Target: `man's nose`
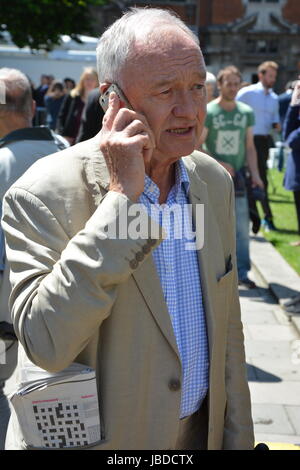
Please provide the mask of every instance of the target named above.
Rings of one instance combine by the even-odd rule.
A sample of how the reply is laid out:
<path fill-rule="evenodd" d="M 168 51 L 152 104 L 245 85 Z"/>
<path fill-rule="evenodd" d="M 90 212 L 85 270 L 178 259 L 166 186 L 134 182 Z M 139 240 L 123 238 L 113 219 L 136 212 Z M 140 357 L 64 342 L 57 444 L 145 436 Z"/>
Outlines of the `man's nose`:
<path fill-rule="evenodd" d="M 179 96 L 177 96 L 176 102 L 173 109 L 173 112 L 176 117 L 180 117 L 188 119 L 194 119 L 197 114 L 197 109 L 198 111 L 200 103 L 196 103 L 195 99 L 192 97 L 190 93 L 184 93 Z"/>

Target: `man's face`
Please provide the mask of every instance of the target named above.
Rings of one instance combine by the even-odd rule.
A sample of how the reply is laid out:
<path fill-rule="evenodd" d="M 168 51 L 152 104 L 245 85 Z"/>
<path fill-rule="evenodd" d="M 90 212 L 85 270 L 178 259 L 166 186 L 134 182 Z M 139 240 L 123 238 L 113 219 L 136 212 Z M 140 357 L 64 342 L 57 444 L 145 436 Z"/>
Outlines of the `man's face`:
<path fill-rule="evenodd" d="M 238 75 L 231 73 L 233 74 L 228 74 L 223 76 L 222 82 L 218 85 L 221 97 L 225 100 L 227 101 L 231 101 L 235 100 L 235 98 L 239 89 L 241 82 L 240 78 Z"/>
<path fill-rule="evenodd" d="M 156 147 L 153 153 L 153 159 L 168 162 L 174 161 L 183 156 L 189 155 L 198 145 L 202 131 L 206 112 L 206 102 L 205 83 L 206 73 L 204 61 L 199 48 L 188 35 L 174 27 L 157 33 L 148 43 L 136 43 L 121 78 L 123 90 L 134 110 L 142 114 L 146 117 L 154 135 Z"/>
<path fill-rule="evenodd" d="M 273 88 L 273 87 L 275 84 L 277 76 L 277 72 L 276 70 L 272 68 L 267 68 L 264 74 L 262 73 L 259 74 L 259 78 L 265 88 Z"/>

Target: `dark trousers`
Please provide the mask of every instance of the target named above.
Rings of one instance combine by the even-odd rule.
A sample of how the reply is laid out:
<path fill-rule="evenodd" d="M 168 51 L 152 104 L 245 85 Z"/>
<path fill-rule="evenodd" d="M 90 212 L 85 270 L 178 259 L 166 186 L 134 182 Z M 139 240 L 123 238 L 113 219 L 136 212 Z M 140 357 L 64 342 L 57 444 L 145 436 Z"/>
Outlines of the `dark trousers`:
<path fill-rule="evenodd" d="M 292 192 L 294 193 L 294 197 L 296 209 L 298 225 L 298 232 L 300 235 L 300 190 L 299 190 Z"/>
<path fill-rule="evenodd" d="M 259 174 L 265 186 L 266 197 L 262 203 L 262 207 L 264 212 L 264 216 L 266 220 L 272 221 L 273 217 L 269 202 L 268 195 L 267 161 L 270 145 L 270 136 L 254 135 L 254 141 L 257 153 L 257 159 Z M 256 211 L 258 217 L 258 213 L 255 201 L 254 201 L 249 201 L 249 205 L 251 212 Z"/>

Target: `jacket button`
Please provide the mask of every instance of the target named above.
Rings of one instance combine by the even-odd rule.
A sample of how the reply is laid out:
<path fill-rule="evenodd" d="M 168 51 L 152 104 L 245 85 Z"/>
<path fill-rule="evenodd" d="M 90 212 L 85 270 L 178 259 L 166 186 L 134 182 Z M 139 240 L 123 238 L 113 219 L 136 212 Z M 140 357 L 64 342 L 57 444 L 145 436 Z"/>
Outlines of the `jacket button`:
<path fill-rule="evenodd" d="M 171 379 L 169 382 L 169 389 L 172 391 L 176 391 L 180 390 L 181 386 L 181 383 L 179 379 Z"/>
<path fill-rule="evenodd" d="M 133 270 L 137 268 L 139 263 L 138 262 L 136 259 L 132 259 L 134 260 L 131 260 L 129 264 L 130 264 L 131 269 L 133 269 Z"/>
<path fill-rule="evenodd" d="M 137 252 L 135 257 L 138 262 L 141 262 L 144 258 L 145 256 L 143 252 Z"/>
<path fill-rule="evenodd" d="M 147 244 L 143 246 L 142 250 L 144 254 L 146 254 L 150 253 L 151 249 L 150 245 L 148 245 L 148 242 Z"/>

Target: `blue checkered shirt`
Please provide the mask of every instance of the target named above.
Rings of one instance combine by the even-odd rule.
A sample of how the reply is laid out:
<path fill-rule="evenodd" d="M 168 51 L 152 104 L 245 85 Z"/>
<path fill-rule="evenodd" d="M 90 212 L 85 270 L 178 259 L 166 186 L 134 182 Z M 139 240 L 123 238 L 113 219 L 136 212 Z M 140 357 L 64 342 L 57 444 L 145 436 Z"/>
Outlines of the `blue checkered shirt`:
<path fill-rule="evenodd" d="M 159 187 L 145 174 L 145 182 L 144 191 L 140 197 L 139 202 L 145 206 L 149 215 L 158 221 L 166 229 L 168 236 L 153 252 L 153 256 L 172 323 L 180 355 L 182 366 L 182 389 L 180 418 L 188 416 L 198 410 L 207 393 L 209 377 L 209 359 L 207 335 L 197 251 L 185 249 L 187 238 L 175 236 L 176 225 L 175 218 L 164 218 L 164 211 L 172 212 L 172 208 L 180 206 L 182 210 L 188 203 L 189 178 L 183 162 L 179 160 L 176 164 L 175 175 L 175 184 L 169 192 L 166 204 L 159 205 Z M 193 225 L 191 225 L 190 232 L 185 232 L 190 242 L 193 232 Z M 172 223 L 166 223 L 169 219 Z"/>

